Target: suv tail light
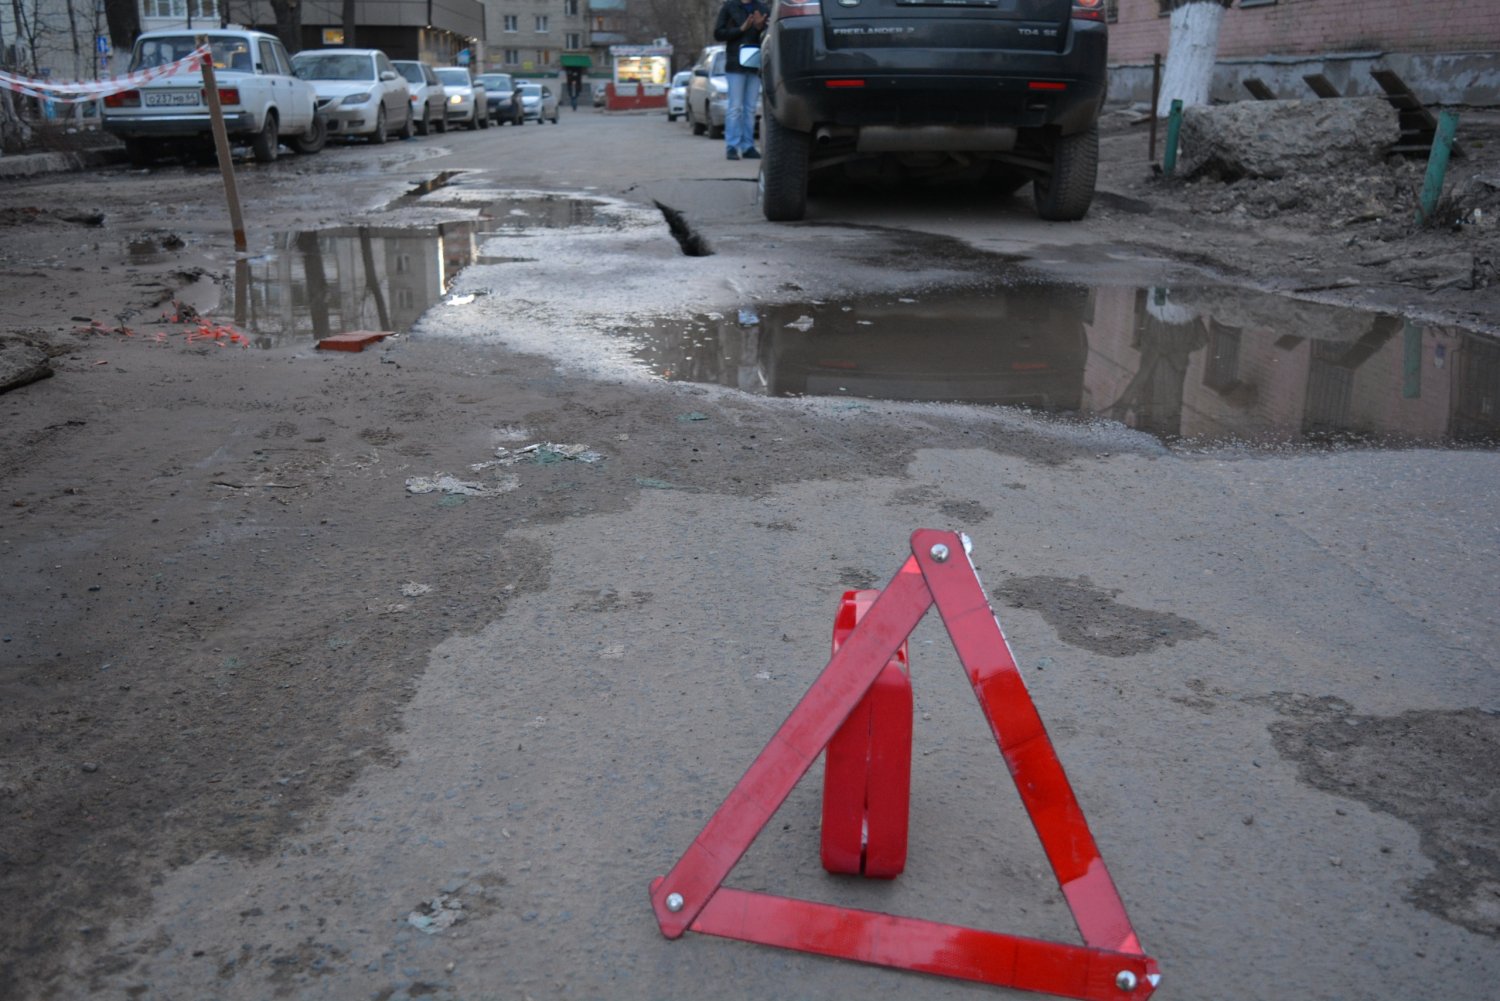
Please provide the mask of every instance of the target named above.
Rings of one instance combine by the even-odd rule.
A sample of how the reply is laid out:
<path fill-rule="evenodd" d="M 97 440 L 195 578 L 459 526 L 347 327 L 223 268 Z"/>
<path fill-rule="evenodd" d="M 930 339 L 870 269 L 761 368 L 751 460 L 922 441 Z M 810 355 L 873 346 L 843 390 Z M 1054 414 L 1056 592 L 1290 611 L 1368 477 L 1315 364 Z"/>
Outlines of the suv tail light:
<path fill-rule="evenodd" d="M 1106 20 L 1105 0 L 1073 0 L 1072 17 L 1076 19 L 1096 21 L 1102 22 Z"/>
<path fill-rule="evenodd" d="M 782 0 L 775 8 L 773 16 L 776 19 L 811 16 L 820 16 L 821 10 L 821 0 Z"/>
<path fill-rule="evenodd" d="M 104 100 L 104 107 L 111 108 L 141 107 L 140 91 L 134 89 L 130 89 L 106 96 Z"/>

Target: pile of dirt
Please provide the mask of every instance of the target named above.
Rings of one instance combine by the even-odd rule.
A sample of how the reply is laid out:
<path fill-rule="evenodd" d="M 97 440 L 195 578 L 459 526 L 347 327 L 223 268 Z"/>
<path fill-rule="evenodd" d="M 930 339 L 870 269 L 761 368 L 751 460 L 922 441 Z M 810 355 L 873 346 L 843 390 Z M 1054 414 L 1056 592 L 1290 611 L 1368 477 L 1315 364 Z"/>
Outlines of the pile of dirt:
<path fill-rule="evenodd" d="M 1326 265 L 1344 262 L 1381 270 L 1389 281 L 1427 289 L 1500 287 L 1500 115 L 1483 109 L 1461 112 L 1458 136 L 1461 152 L 1450 160 L 1440 201 L 1431 218 L 1422 220 L 1419 206 L 1428 163 L 1423 158 L 1393 154 L 1360 141 L 1354 125 L 1341 132 L 1352 140 L 1341 144 L 1336 135 L 1320 146 L 1320 134 L 1330 128 L 1324 106 L 1348 104 L 1367 119 L 1376 109 L 1352 107 L 1356 102 L 1249 102 L 1201 111 L 1196 121 L 1231 122 L 1223 128 L 1198 128 L 1199 149 L 1190 157 L 1185 148 L 1175 177 L 1164 176 L 1159 162 L 1109 179 L 1112 186 L 1156 208 L 1255 232 L 1266 223 L 1326 243 Z M 1138 108 L 1106 115 L 1105 135 L 1143 146 L 1145 119 Z M 1278 146 L 1279 152 L 1203 148 L 1204 142 L 1255 144 L 1257 136 Z M 1165 147 L 1165 123 L 1159 123 L 1158 161 Z M 1257 134 L 1254 123 L 1275 122 Z M 1260 111 L 1258 105 L 1284 106 Z"/>

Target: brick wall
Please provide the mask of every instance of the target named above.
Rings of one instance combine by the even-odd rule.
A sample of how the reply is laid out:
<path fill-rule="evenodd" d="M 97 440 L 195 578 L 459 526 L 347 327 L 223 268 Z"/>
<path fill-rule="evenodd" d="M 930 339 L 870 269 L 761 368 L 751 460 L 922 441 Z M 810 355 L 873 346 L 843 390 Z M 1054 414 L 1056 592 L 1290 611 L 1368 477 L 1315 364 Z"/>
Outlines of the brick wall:
<path fill-rule="evenodd" d="M 1464 52 L 1500 50 L 1500 0 L 1279 0 L 1272 4 L 1242 8 L 1237 4 L 1225 12 L 1219 51 L 1220 58 L 1381 50 L 1397 52 Z M 1149 62 L 1155 53 L 1167 55 L 1170 19 L 1158 16 L 1158 0 L 1118 0 L 1119 20 L 1110 26 L 1110 60 L 1115 64 Z"/>

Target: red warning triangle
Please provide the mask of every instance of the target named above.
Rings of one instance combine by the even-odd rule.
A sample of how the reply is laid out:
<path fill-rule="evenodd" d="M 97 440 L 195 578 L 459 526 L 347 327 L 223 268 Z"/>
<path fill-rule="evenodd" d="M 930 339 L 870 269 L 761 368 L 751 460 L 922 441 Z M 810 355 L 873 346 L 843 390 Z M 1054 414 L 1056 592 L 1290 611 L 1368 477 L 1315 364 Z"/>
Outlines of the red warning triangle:
<path fill-rule="evenodd" d="M 1156 962 L 1145 955 L 967 554 L 967 538 L 956 533 L 923 529 L 912 534 L 912 555 L 832 656 L 826 667 L 671 871 L 652 882 L 650 896 L 663 935 L 674 940 L 687 930 L 840 958 L 1090 1001 L 1139 1001 L 1152 995 L 1160 979 Z M 935 603 L 1030 817 L 1085 944 L 1064 944 L 724 887 L 724 880 L 926 613 Z"/>

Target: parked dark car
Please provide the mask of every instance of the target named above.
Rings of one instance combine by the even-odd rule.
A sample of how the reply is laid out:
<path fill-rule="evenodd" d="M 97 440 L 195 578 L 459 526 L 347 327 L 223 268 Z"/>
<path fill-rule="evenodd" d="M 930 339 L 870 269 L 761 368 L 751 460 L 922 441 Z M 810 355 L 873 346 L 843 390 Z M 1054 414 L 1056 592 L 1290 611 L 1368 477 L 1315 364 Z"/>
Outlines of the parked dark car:
<path fill-rule="evenodd" d="M 998 190 L 1014 191 L 1031 181 L 1038 215 L 1047 220 L 1078 220 L 1085 215 L 1093 196 L 1098 158 L 1098 119 L 1106 91 L 1107 32 L 1103 0 L 804 0 L 782 0 L 776 5 L 762 51 L 764 157 L 761 173 L 762 208 L 767 219 L 780 222 L 804 217 L 810 173 L 833 167 L 884 179 L 978 179 Z"/>
<path fill-rule="evenodd" d="M 510 74 L 500 73 L 486 73 L 478 76 L 477 81 L 484 86 L 487 100 L 490 119 L 497 125 L 507 123 L 518 125 L 523 123 L 522 104 L 518 92 L 518 87 Z"/>

